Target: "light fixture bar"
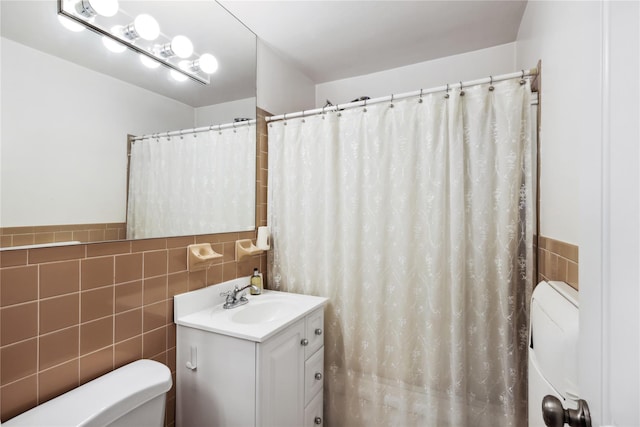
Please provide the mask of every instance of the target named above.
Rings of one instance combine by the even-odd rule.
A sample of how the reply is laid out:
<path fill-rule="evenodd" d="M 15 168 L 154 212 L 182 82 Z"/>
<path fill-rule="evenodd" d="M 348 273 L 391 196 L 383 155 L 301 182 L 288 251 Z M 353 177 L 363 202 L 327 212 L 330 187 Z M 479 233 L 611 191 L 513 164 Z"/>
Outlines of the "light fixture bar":
<path fill-rule="evenodd" d="M 166 67 L 179 73 L 194 81 L 204 85 L 211 83 L 207 74 L 206 78 L 201 76 L 187 72 L 176 65 L 168 61 L 154 55 L 150 52 L 114 35 L 108 31 L 103 29 L 102 28 L 84 20 L 64 10 L 63 5 L 63 0 L 57 0 L 58 10 L 58 14 L 67 18 L 84 26 L 95 33 L 113 40 L 116 42 L 124 45 L 130 49 L 155 61 Z"/>

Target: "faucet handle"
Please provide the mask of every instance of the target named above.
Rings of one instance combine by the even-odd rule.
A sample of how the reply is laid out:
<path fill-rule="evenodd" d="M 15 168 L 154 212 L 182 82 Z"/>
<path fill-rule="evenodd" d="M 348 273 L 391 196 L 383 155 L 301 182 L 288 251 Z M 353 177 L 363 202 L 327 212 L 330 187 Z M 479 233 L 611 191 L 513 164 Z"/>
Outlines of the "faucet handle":
<path fill-rule="evenodd" d="M 237 286 L 235 286 L 234 289 L 231 289 L 220 293 L 220 296 L 227 297 L 234 297 L 234 299 L 236 295 L 239 290 Z"/>

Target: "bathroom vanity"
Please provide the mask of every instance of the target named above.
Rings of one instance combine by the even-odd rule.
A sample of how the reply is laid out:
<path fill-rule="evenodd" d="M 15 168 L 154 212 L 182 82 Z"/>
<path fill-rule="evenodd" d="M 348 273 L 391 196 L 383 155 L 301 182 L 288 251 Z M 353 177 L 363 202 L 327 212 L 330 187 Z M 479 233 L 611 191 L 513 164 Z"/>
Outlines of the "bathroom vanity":
<path fill-rule="evenodd" d="M 203 426 L 315 426 L 323 424 L 324 331 L 323 327 L 326 298 L 273 291 L 266 291 L 256 296 L 247 295 L 249 302 L 245 305 L 231 309 L 223 309 L 221 293 L 236 286 L 241 287 L 249 283 L 249 277 L 175 296 L 175 321 L 177 325 L 176 422 L 177 427 Z"/>

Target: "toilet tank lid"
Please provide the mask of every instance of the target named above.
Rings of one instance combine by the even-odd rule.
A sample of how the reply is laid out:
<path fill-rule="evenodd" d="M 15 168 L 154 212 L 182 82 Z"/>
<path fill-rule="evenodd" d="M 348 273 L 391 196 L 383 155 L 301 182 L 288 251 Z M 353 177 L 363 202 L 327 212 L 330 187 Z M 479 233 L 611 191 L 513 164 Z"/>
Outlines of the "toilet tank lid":
<path fill-rule="evenodd" d="M 106 374 L 9 420 L 2 427 L 44 425 L 86 426 L 105 425 L 149 401 L 169 391 L 172 385 L 171 373 L 167 366 L 158 362 L 143 359 L 131 363 Z"/>

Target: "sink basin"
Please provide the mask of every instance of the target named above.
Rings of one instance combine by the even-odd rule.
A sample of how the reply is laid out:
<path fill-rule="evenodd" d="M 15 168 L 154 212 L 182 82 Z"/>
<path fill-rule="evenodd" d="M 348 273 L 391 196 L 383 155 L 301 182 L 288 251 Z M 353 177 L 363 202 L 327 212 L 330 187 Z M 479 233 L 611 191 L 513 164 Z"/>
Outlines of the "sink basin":
<path fill-rule="evenodd" d="M 295 306 L 289 303 L 282 301 L 270 301 L 262 302 L 254 300 L 249 304 L 242 307 L 236 312 L 231 315 L 230 321 L 245 324 L 251 324 L 267 322 L 271 322 L 282 318 L 288 315 Z"/>

